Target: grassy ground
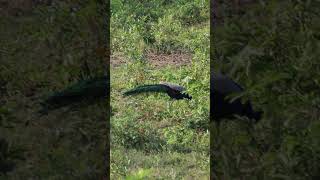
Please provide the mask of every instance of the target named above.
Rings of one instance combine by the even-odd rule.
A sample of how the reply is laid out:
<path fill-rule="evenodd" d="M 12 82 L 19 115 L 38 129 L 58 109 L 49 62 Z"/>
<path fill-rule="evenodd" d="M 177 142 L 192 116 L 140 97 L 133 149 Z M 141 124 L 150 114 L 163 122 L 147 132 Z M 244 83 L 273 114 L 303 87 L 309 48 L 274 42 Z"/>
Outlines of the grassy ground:
<path fill-rule="evenodd" d="M 1 86 L 0 109 L 0 131 L 1 145 L 0 166 L 14 167 L 6 174 L 0 173 L 0 179 L 97 179 L 102 175 L 105 165 L 103 160 L 105 148 L 106 130 L 105 116 L 107 112 L 103 102 L 89 106 L 85 105 L 71 108 L 65 108 L 51 112 L 46 116 L 40 116 L 36 113 L 40 109 L 39 102 L 50 92 L 61 89 L 74 82 L 81 76 L 88 77 L 88 72 L 84 70 L 86 60 L 94 76 L 103 74 L 105 65 L 98 51 L 101 38 L 101 15 L 97 14 L 96 2 L 76 2 L 70 3 L 66 1 L 46 4 L 46 1 L 36 3 L 32 1 L 16 2 L 1 3 L 1 26 L 0 32 L 1 50 L 0 82 Z"/>
<path fill-rule="evenodd" d="M 219 1 L 217 10 L 218 21 L 213 31 L 214 38 L 211 44 L 214 50 L 214 69 L 223 71 L 244 86 L 247 90 L 243 97 L 252 99 L 255 108 L 260 108 L 264 110 L 264 117 L 259 123 L 252 127 L 242 121 L 227 122 L 222 125 L 223 131 L 218 139 L 213 137 L 211 142 L 215 146 L 212 150 L 213 157 L 212 177 L 219 179 L 318 179 L 320 176 L 319 172 L 320 148 L 319 133 L 320 101 L 319 88 L 320 73 L 319 54 L 320 45 L 319 32 L 320 25 L 319 16 L 319 2 L 311 1 L 274 1 L 251 3 L 235 10 L 226 2 Z"/>
<path fill-rule="evenodd" d="M 142 3 L 134 2 L 122 5 L 122 1 L 112 1 L 112 8 L 111 30 L 113 52 L 111 74 L 111 87 L 112 91 L 111 103 L 112 109 L 111 126 L 111 179 L 137 179 L 144 177 L 151 179 L 180 179 L 184 178 L 195 179 L 209 179 L 209 134 L 208 130 L 209 110 L 209 12 L 207 1 L 199 1 L 195 2 L 183 1 L 178 2 L 152 1 Z M 146 94 L 130 97 L 122 97 L 123 92 L 138 85 L 158 83 L 161 81 L 165 81 L 179 84 L 185 86 L 189 94 L 193 96 L 192 101 L 184 100 L 176 101 L 170 99 L 166 94 Z M 190 10 L 194 11 L 190 16 Z"/>

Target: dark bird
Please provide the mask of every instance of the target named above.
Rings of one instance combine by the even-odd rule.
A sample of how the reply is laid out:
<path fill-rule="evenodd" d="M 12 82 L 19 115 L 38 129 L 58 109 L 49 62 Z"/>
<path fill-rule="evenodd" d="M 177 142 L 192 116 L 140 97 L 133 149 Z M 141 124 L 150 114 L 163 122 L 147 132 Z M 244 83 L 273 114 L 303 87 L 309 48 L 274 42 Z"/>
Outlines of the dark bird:
<path fill-rule="evenodd" d="M 44 101 L 41 102 L 42 108 L 39 112 L 43 114 L 44 113 L 45 114 L 50 110 L 55 109 L 77 103 L 82 101 L 86 101 L 91 103 L 103 98 L 107 96 L 108 92 L 107 92 L 109 81 L 108 77 L 106 76 L 102 76 L 104 77 L 98 77 L 82 80 L 79 81 L 69 86 L 63 90 L 56 92 L 54 92 L 46 97 Z"/>
<path fill-rule="evenodd" d="M 250 119 L 254 119 L 257 123 L 261 119 L 262 111 L 254 111 L 250 101 L 243 103 L 241 102 L 241 98 L 238 98 L 231 102 L 231 101 L 226 98 L 229 95 L 235 93 L 239 93 L 243 92 L 243 88 L 238 84 L 226 76 L 222 74 L 216 73 L 211 72 L 211 79 L 210 88 L 211 94 L 213 101 L 212 100 L 213 106 L 212 114 L 213 116 L 213 120 L 219 124 L 222 119 L 226 119 L 231 118 L 235 115 L 244 116 L 248 117 Z"/>
<path fill-rule="evenodd" d="M 125 96 L 148 92 L 156 92 L 167 93 L 172 99 L 176 99 L 179 100 L 185 98 L 191 100 L 192 98 L 193 97 L 187 94 L 182 92 L 185 91 L 185 88 L 179 85 L 163 82 L 162 83 L 150 85 L 145 85 L 139 86 L 130 90 L 126 91 L 123 95 Z"/>

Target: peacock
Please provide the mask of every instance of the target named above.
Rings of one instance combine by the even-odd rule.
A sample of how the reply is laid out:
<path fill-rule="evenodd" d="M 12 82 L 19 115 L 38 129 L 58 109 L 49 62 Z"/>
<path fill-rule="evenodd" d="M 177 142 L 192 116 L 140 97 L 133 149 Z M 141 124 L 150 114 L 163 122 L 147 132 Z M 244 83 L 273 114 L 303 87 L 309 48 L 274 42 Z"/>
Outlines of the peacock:
<path fill-rule="evenodd" d="M 251 102 L 249 101 L 242 103 L 240 98 L 238 98 L 232 102 L 226 98 L 229 95 L 235 93 L 240 93 L 245 90 L 238 84 L 225 75 L 219 73 L 215 73 L 211 72 L 211 81 L 210 85 L 211 97 L 213 105 L 212 113 L 213 117 L 213 120 L 219 124 L 222 119 L 228 119 L 233 117 L 234 115 L 245 116 L 257 122 L 260 120 L 263 112 L 261 111 L 255 111 L 253 110 Z"/>
<path fill-rule="evenodd" d="M 50 110 L 56 109 L 73 104 L 85 101 L 91 103 L 96 101 L 100 99 L 102 99 L 108 95 L 109 78 L 107 76 L 103 76 L 101 77 L 97 77 L 81 80 L 69 86 L 63 90 L 49 94 L 41 103 L 42 109 L 38 112 L 42 114 L 48 114 L 46 113 Z"/>
<path fill-rule="evenodd" d="M 193 97 L 186 93 L 183 93 L 184 90 L 185 92 L 185 88 L 182 86 L 166 82 L 160 82 L 159 84 L 143 85 L 136 87 L 123 93 L 124 96 L 126 96 L 138 94 L 148 92 L 156 92 L 167 93 L 168 96 L 173 99 L 180 100 L 185 98 L 191 100 L 192 98 Z"/>

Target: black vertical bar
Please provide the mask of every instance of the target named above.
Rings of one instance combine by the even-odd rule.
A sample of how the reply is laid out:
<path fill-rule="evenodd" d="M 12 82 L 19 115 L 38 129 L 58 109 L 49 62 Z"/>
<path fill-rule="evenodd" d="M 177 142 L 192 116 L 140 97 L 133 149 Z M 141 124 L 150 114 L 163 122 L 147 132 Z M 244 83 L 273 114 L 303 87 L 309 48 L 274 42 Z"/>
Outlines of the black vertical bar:
<path fill-rule="evenodd" d="M 214 56 L 214 25 L 216 24 L 215 19 L 216 21 L 216 0 L 211 0 L 210 3 L 210 73 L 213 72 Z M 212 114 L 214 106 L 213 105 L 213 97 L 212 88 L 213 86 L 211 85 L 212 81 L 211 78 L 212 76 L 210 75 L 210 127 L 209 125 L 210 131 L 210 179 L 214 179 L 214 173 L 213 175 L 214 165 L 214 156 L 213 152 L 214 148 L 213 139 L 214 141 L 213 132 L 213 121 L 213 114 Z"/>
<path fill-rule="evenodd" d="M 102 175 L 102 180 L 106 180 L 110 179 L 110 114 L 111 110 L 110 105 L 110 53 L 111 55 L 110 46 L 110 14 L 111 16 L 110 7 L 110 0 L 98 0 L 99 13 L 103 18 L 103 22 L 102 26 L 103 30 L 102 41 L 100 41 L 101 43 L 99 47 L 102 47 L 104 52 L 102 57 L 105 64 L 106 69 L 105 70 L 105 74 L 107 77 L 109 82 L 107 87 L 106 88 L 107 93 L 106 100 L 106 113 L 107 111 L 105 122 L 106 120 L 106 133 L 105 142 L 104 163 L 105 167 Z"/>

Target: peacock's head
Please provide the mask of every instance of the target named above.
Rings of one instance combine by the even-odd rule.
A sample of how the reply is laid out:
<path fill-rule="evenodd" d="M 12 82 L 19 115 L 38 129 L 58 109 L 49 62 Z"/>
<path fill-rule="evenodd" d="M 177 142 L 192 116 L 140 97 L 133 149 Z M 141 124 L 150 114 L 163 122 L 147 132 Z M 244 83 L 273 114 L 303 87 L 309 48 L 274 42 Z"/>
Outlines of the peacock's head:
<path fill-rule="evenodd" d="M 190 94 L 184 93 L 182 94 L 184 98 L 191 100 L 192 98 L 192 96 L 188 95 Z"/>

